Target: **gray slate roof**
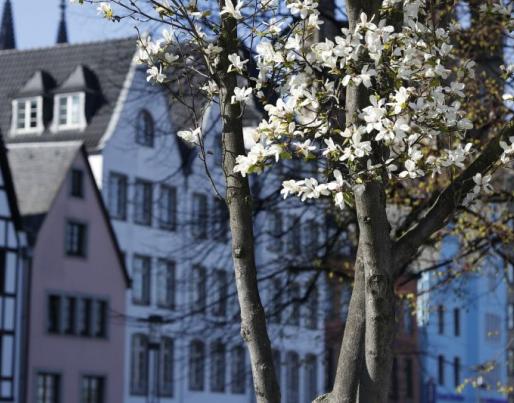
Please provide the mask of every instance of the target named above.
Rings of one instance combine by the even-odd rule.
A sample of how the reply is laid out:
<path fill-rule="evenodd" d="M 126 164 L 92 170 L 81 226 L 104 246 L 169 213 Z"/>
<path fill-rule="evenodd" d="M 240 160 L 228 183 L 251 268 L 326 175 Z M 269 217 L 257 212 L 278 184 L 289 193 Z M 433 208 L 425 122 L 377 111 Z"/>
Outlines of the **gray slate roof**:
<path fill-rule="evenodd" d="M 32 143 L 28 144 L 9 144 L 7 155 L 11 170 L 20 213 L 25 217 L 43 215 L 48 212 L 67 174 L 72 163 L 81 147 L 81 141 L 66 142 L 39 144 Z"/>
<path fill-rule="evenodd" d="M 20 142 L 27 142 L 83 140 L 88 150 L 95 150 L 105 132 L 130 68 L 131 63 L 136 50 L 136 38 L 121 39 L 72 45 L 64 44 L 50 47 L 27 50 L 0 50 L 0 131 L 4 134 L 4 138 L 7 143 Z M 41 71 L 50 76 L 53 82 L 46 91 L 51 100 L 52 93 L 59 92 L 60 86 L 70 80 L 74 83 L 83 76 L 84 72 L 79 66 L 85 67 L 86 71 L 94 73 L 99 91 L 94 100 L 95 107 L 85 130 L 81 132 L 75 131 L 52 133 L 46 128 L 42 134 L 11 137 L 10 133 L 12 108 L 11 101 L 15 98 L 37 71 Z"/>

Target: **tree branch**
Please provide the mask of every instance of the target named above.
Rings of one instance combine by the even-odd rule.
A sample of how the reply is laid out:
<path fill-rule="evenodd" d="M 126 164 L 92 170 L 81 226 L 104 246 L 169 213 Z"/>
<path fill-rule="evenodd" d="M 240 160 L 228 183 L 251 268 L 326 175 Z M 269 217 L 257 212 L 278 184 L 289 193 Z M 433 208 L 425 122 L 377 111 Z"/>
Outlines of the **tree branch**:
<path fill-rule="evenodd" d="M 407 230 L 395 243 L 393 247 L 394 264 L 393 268 L 397 271 L 407 263 L 410 258 L 425 241 L 437 231 L 443 228 L 456 209 L 462 202 L 466 195 L 474 186 L 473 176 L 479 173 L 483 174 L 490 170 L 494 164 L 498 161 L 502 154 L 503 150 L 500 145 L 500 141 L 505 140 L 514 135 L 514 123 L 509 123 L 506 127 L 501 130 L 487 145 L 479 156 L 445 189 L 441 192 L 427 212 L 416 225 Z"/>

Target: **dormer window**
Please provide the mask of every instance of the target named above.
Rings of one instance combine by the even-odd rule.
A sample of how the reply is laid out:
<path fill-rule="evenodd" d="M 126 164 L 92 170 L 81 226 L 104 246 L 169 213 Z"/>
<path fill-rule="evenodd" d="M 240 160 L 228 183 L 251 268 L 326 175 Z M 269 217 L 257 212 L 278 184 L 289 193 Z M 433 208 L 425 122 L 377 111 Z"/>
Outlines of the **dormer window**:
<path fill-rule="evenodd" d="M 86 127 L 85 110 L 85 94 L 81 92 L 80 93 L 64 94 L 55 95 L 55 108 L 54 115 L 58 130 L 65 130 L 82 129 Z"/>
<path fill-rule="evenodd" d="M 42 97 L 31 97 L 29 98 L 21 98 L 13 101 L 13 122 L 12 131 L 17 134 L 27 134 L 41 132 L 43 127 L 42 120 Z"/>

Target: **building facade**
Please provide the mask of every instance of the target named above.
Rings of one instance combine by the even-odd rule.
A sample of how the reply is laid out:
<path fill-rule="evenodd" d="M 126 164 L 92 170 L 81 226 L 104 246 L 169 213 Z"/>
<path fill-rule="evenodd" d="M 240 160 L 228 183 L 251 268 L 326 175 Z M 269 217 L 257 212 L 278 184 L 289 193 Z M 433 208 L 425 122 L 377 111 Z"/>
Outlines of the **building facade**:
<path fill-rule="evenodd" d="M 507 315 L 505 307 L 507 299 L 507 294 L 503 264 L 493 257 L 481 261 L 478 269 L 457 265 L 450 268 L 441 273 L 435 270 L 424 273 L 418 285 L 420 294 L 418 315 L 423 372 L 422 377 L 422 388 L 423 402 L 508 402 L 503 388 L 507 385 L 507 362 L 505 358 L 507 342 Z M 452 259 L 459 250 L 456 241 L 450 240 L 443 245 L 440 255 L 441 260 Z"/>
<path fill-rule="evenodd" d="M 28 272 L 27 267 L 27 239 L 23 231 L 11 174 L 4 145 L 1 142 L 0 151 L 0 308 L 0 402 L 20 402 L 23 397 L 23 390 L 20 381 L 24 373 L 25 353 L 25 340 L 23 336 L 25 328 L 25 313 L 26 305 L 24 304 L 26 292 L 25 286 Z"/>
<path fill-rule="evenodd" d="M 9 147 L 9 159 L 24 226 L 30 238 L 31 252 L 28 304 L 26 347 L 27 363 L 25 385 L 27 402 L 106 402 L 123 401 L 124 323 L 120 319 L 125 316 L 125 291 L 129 283 L 122 256 L 83 148 L 79 142 L 13 145 Z"/>

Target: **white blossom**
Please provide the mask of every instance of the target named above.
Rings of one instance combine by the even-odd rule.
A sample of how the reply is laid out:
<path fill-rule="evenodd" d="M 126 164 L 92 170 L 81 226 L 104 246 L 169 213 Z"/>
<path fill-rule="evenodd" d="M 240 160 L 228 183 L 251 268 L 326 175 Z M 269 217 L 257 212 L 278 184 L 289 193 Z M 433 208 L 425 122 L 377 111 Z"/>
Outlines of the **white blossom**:
<path fill-rule="evenodd" d="M 228 14 L 237 20 L 241 20 L 243 17 L 241 13 L 241 9 L 244 5 L 243 1 L 238 0 L 236 5 L 234 8 L 234 5 L 231 0 L 225 0 L 225 5 L 222 9 L 220 13 L 220 15 Z"/>
<path fill-rule="evenodd" d="M 248 101 L 252 93 L 252 89 L 244 87 L 240 88 L 235 86 L 234 90 L 234 94 L 231 98 L 231 104 L 241 103 L 244 104 Z"/>
<path fill-rule="evenodd" d="M 177 134 L 179 137 L 188 143 L 195 145 L 199 145 L 200 143 L 201 128 L 197 128 L 192 130 L 186 130 L 178 131 Z"/>

